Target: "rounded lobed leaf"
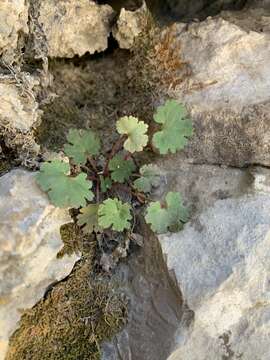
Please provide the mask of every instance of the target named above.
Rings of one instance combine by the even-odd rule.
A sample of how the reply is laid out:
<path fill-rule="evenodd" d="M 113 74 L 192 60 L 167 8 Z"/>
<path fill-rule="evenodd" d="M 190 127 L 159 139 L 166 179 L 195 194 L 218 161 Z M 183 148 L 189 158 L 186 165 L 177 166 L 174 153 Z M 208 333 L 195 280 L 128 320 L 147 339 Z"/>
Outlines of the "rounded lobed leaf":
<path fill-rule="evenodd" d="M 113 198 L 115 199 L 108 199 L 103 202 L 99 207 L 98 212 L 98 223 L 100 227 L 104 229 L 112 227 L 113 230 L 118 231 L 122 231 L 125 229 L 129 229 L 131 225 L 130 220 L 132 219 L 131 210 L 131 206 L 127 203 L 122 203 L 119 199 Z"/>
<path fill-rule="evenodd" d="M 134 160 L 126 160 L 120 155 L 116 155 L 110 160 L 109 165 L 109 169 L 111 172 L 111 177 L 113 181 L 121 183 L 124 183 L 125 180 L 128 180 L 133 171 L 135 171 L 136 167 L 133 161 Z"/>
<path fill-rule="evenodd" d="M 100 150 L 100 140 L 93 131 L 89 130 L 83 130 L 71 129 L 68 134 L 67 139 L 69 143 L 64 146 L 64 151 L 67 156 L 73 159 L 76 164 L 85 164 L 88 156 L 93 156 L 98 154 Z"/>
<path fill-rule="evenodd" d="M 132 116 L 125 116 L 118 120 L 116 125 L 118 133 L 122 135 L 127 135 L 127 139 L 124 144 L 124 149 L 132 153 L 142 151 L 145 146 L 147 145 L 148 141 L 148 136 L 146 133 L 148 129 L 148 125 L 143 122 Z"/>
<path fill-rule="evenodd" d="M 85 234 L 89 234 L 93 232 L 95 230 L 96 232 L 101 230 L 98 224 L 98 211 L 99 205 L 97 204 L 89 204 L 88 206 L 80 209 L 80 213 L 77 217 L 78 221 L 78 225 L 83 226 L 83 231 Z"/>
<path fill-rule="evenodd" d="M 162 208 L 159 202 L 153 202 L 149 204 L 146 214 L 145 218 L 147 223 L 151 225 L 151 229 L 159 234 L 167 232 L 168 230 L 177 231 L 181 229 L 183 225 L 188 219 L 188 211 L 183 205 L 181 194 L 176 192 L 169 192 L 166 197 L 166 208 Z"/>
<path fill-rule="evenodd" d="M 159 234 L 164 233 L 167 231 L 168 223 L 168 214 L 166 210 L 166 209 L 161 208 L 161 206 L 159 202 L 154 202 L 150 203 L 147 209 L 147 214 L 146 212 L 145 218 L 146 222 L 151 225 L 151 229 L 155 232 Z"/>
<path fill-rule="evenodd" d="M 184 148 L 188 141 L 188 138 L 192 136 L 193 132 L 193 128 L 191 120 L 187 118 L 187 113 L 185 107 L 174 100 L 169 100 L 162 106 L 158 107 L 156 114 L 154 116 L 154 121 L 162 125 L 161 131 L 156 132 L 153 137 L 153 145 L 158 149 L 161 154 L 173 153 Z"/>
<path fill-rule="evenodd" d="M 86 205 L 86 200 L 92 201 L 94 194 L 90 189 L 92 188 L 92 182 L 87 180 L 87 174 L 82 173 L 74 177 L 69 177 L 70 169 L 69 164 L 66 163 L 59 160 L 56 160 L 51 162 L 47 162 L 42 164 L 39 172 L 36 177 L 37 182 L 42 189 L 43 190 L 48 193 L 49 198 L 53 205 L 60 207 L 73 207 L 77 208 Z"/>
<path fill-rule="evenodd" d="M 141 177 L 135 180 L 134 183 L 134 187 L 139 191 L 147 193 L 151 193 L 152 187 L 158 187 L 160 183 L 160 171 L 158 167 L 158 166 L 150 164 L 151 165 L 145 165 L 141 167 L 140 171 Z"/>

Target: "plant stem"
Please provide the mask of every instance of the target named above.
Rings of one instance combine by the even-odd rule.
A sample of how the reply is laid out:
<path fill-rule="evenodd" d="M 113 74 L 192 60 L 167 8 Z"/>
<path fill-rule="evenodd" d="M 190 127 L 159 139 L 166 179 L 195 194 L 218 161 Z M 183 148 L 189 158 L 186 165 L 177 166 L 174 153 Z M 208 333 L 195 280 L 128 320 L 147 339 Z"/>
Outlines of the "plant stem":
<path fill-rule="evenodd" d="M 94 159 L 90 156 L 89 155 L 87 159 L 92 167 L 96 174 L 98 174 L 98 171 L 96 163 Z"/>
<path fill-rule="evenodd" d="M 114 157 L 116 153 L 120 151 L 122 147 L 124 142 L 126 139 L 126 135 L 122 135 L 113 146 L 109 155 L 107 159 L 107 161 L 103 172 L 104 176 L 107 176 L 108 174 L 108 169 L 110 160 Z"/>
<path fill-rule="evenodd" d="M 99 178 L 96 185 L 96 203 L 99 204 L 99 200 L 100 190 L 100 183 Z"/>

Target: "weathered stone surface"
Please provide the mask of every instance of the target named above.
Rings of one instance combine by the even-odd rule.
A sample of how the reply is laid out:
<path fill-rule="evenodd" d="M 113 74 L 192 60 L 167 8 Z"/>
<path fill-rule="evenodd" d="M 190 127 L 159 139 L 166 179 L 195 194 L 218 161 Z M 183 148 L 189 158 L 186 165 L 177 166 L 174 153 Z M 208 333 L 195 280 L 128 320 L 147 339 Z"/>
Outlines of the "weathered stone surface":
<path fill-rule="evenodd" d="M 180 233 L 163 235 L 159 237 L 170 270 L 174 270 L 179 285 L 182 292 L 184 301 L 189 309 L 194 312 L 194 319 L 184 324 L 185 316 L 179 330 L 178 349 L 171 355 L 170 360 L 218 360 L 240 358 L 247 360 L 265 360 L 270 358 L 269 342 L 270 338 L 270 301 L 269 290 L 270 268 L 269 262 L 270 250 L 270 171 L 266 169 L 255 168 L 249 173 L 254 180 L 244 187 L 245 195 L 231 191 L 232 198 L 226 198 L 222 200 L 212 201 L 211 196 L 205 195 L 210 201 L 205 205 L 204 195 L 198 196 L 199 211 L 195 211 L 192 219 Z M 209 190 L 213 187 L 213 192 L 218 183 L 213 180 L 206 186 L 207 178 L 205 185 L 200 187 L 200 191 L 209 194 Z M 221 176 L 222 171 L 231 173 L 232 179 L 239 170 L 219 169 L 217 179 L 221 180 Z M 191 194 L 195 186 L 190 186 Z M 221 190 L 225 184 L 221 182 Z M 202 181 L 198 173 L 198 180 Z M 234 189 L 237 181 L 232 185 Z M 202 174 L 206 173 L 203 168 Z"/>
<path fill-rule="evenodd" d="M 115 38 L 118 42 L 120 48 L 125 49 L 130 49 L 133 45 L 136 38 L 143 30 L 145 19 L 146 5 L 144 2 L 141 7 L 135 11 L 130 11 L 122 8 L 116 25 L 113 30 L 113 34 Z"/>
<path fill-rule="evenodd" d="M 12 59 L 14 50 L 17 48 L 17 44 L 19 33 L 28 33 L 28 28 L 27 24 L 28 18 L 28 3 L 24 0 L 12 0 L 14 1 L 6 0 L 1 0 L 0 3 L 0 55 L 4 54 L 4 58 L 8 61 Z"/>
<path fill-rule="evenodd" d="M 36 100 L 32 91 L 34 84 L 34 79 L 27 75 L 24 75 L 24 81 L 19 84 L 14 79 L 10 78 L 3 78 L 2 82 L 0 79 L 0 96 L 1 100 L 0 105 L 0 128 L 5 127 L 8 129 L 17 130 L 23 132 L 29 131 L 38 120 L 39 118 L 38 104 Z"/>
<path fill-rule="evenodd" d="M 253 191 L 254 176 L 251 170 L 245 170 L 222 167 L 210 165 L 197 165 L 185 163 L 179 158 L 167 158 L 159 160 L 157 164 L 159 167 L 162 180 L 160 186 L 155 192 L 155 197 L 159 199 L 165 196 L 168 191 L 180 191 L 186 204 L 189 208 L 192 214 L 197 214 L 211 206 L 218 200 L 234 197 L 238 197 L 242 195 Z M 265 186 L 263 180 L 265 179 L 261 177 L 256 183 L 262 182 L 261 187 Z"/>
<path fill-rule="evenodd" d="M 74 0 L 61 1 L 55 0 L 50 0 L 46 1 L 42 1 L 39 9 L 40 15 L 38 20 L 42 28 L 47 41 L 47 55 L 50 57 L 66 57 L 70 58 L 76 55 L 81 56 L 88 52 L 91 54 L 105 50 L 107 47 L 107 41 L 110 31 L 110 22 L 113 16 L 113 9 L 108 5 L 97 5 L 94 1 L 84 0 L 78 2 Z"/>
<path fill-rule="evenodd" d="M 171 95 L 188 105 L 195 126 L 195 135 L 186 151 L 186 155 L 193 162 L 231 165 L 236 166 L 258 163 L 266 165 L 270 164 L 270 79 L 270 33 L 248 31 L 236 25 L 236 20 L 232 24 L 220 17 L 208 19 L 200 23 L 194 23 L 188 26 L 178 24 L 178 35 L 181 52 L 180 56 L 181 60 L 189 64 L 191 74 L 179 84 Z M 270 17 L 263 19 L 264 28 L 270 23 Z"/>
<path fill-rule="evenodd" d="M 262 33 L 270 32 L 270 19 L 269 21 L 270 13 L 270 2 L 269 4 L 269 8 L 267 9 L 261 7 L 255 8 L 250 8 L 248 7 L 240 11 L 235 11 L 233 12 L 229 11 L 225 11 L 221 12 L 220 16 L 224 19 L 239 26 L 243 29 L 248 32 L 251 30 L 257 32 Z"/>
<path fill-rule="evenodd" d="M 57 209 L 50 205 L 46 195 L 37 187 L 34 178 L 35 174 L 18 169 L 5 175 L 0 178 L 0 293 L 0 360 L 4 359 L 9 337 L 13 333 L 20 318 L 21 310 L 31 307 L 41 298 L 49 285 L 63 278 L 69 274 L 78 256 L 65 257 L 59 260 L 55 257 L 63 245 L 59 233 L 59 227 L 69 220 L 67 212 L 63 210 Z"/>

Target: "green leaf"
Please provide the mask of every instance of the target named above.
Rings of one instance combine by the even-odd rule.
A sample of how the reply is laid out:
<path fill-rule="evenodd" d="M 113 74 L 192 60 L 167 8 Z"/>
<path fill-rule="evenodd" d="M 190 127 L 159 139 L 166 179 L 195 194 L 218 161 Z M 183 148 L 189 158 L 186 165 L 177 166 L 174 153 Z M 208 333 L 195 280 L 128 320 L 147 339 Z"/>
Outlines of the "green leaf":
<path fill-rule="evenodd" d="M 71 129 L 68 134 L 67 139 L 69 143 L 64 146 L 64 151 L 67 156 L 73 159 L 76 164 L 85 164 L 88 156 L 93 156 L 98 154 L 100 149 L 100 141 L 96 135 L 90 130 L 83 130 Z"/>
<path fill-rule="evenodd" d="M 188 221 L 189 215 L 188 211 L 186 207 L 184 207 L 182 198 L 180 193 L 176 192 L 169 192 L 166 197 L 166 201 L 167 205 L 169 220 L 169 230 L 171 230 L 176 231 L 181 229 L 184 223 Z"/>
<path fill-rule="evenodd" d="M 119 199 L 113 198 L 115 199 L 108 199 L 103 202 L 99 207 L 98 214 L 99 217 L 98 222 L 100 227 L 105 229 L 112 226 L 112 229 L 116 231 L 122 231 L 125 229 L 129 229 L 131 225 L 130 220 L 132 219 L 131 210 L 131 206 L 127 203 L 122 203 Z"/>
<path fill-rule="evenodd" d="M 149 193 L 151 192 L 152 187 L 158 187 L 160 183 L 160 172 L 158 166 L 149 164 L 151 165 L 145 165 L 141 167 L 140 171 L 141 177 L 138 179 L 134 181 L 134 186 L 137 190 L 142 192 Z"/>
<path fill-rule="evenodd" d="M 116 182 L 122 183 L 126 180 L 128 180 L 133 171 L 135 171 L 136 167 L 133 161 L 134 160 L 126 160 L 120 155 L 116 155 L 110 160 L 109 165 L 109 169 L 112 173 L 111 174 L 111 178 Z"/>
<path fill-rule="evenodd" d="M 158 107 L 157 111 L 154 117 L 155 122 L 162 124 L 162 129 L 154 134 L 153 139 L 153 145 L 159 149 L 160 154 L 166 154 L 169 152 L 173 153 L 184 148 L 188 141 L 188 139 L 193 133 L 193 128 L 191 120 L 187 118 L 187 113 L 185 107 L 174 100 L 168 100 L 164 106 Z"/>
<path fill-rule="evenodd" d="M 98 211 L 99 205 L 97 204 L 91 204 L 86 207 L 80 209 L 80 214 L 77 216 L 78 220 L 78 225 L 82 226 L 85 225 L 83 228 L 83 232 L 86 234 L 90 234 L 91 233 L 95 230 L 96 231 L 100 231 L 100 228 L 98 224 Z"/>
<path fill-rule="evenodd" d="M 90 201 L 93 199 L 94 195 L 90 189 L 92 188 L 92 182 L 87 180 L 87 174 L 82 173 L 74 177 L 67 176 L 70 172 L 70 167 L 68 163 L 63 162 L 59 160 L 56 160 L 51 162 L 46 162 L 41 165 L 40 172 L 38 173 L 36 178 L 37 182 L 44 191 L 47 192 L 50 199 L 53 204 L 58 207 L 75 207 L 75 208 L 86 205 L 86 199 Z"/>
<path fill-rule="evenodd" d="M 159 202 L 153 202 L 149 204 L 145 218 L 147 223 L 151 225 L 151 229 L 159 234 L 167 232 L 168 224 L 168 214 L 166 209 L 162 208 Z"/>
<path fill-rule="evenodd" d="M 169 192 L 166 197 L 166 207 L 161 207 L 161 204 L 158 202 L 153 202 L 149 204 L 145 218 L 147 223 L 151 225 L 152 230 L 158 233 L 164 233 L 169 230 L 173 231 L 177 231 L 181 229 L 183 225 L 188 219 L 188 213 L 187 209 L 183 205 L 182 198 L 180 193 L 174 192 Z"/>
<path fill-rule="evenodd" d="M 106 192 L 111 188 L 112 184 L 112 182 L 110 178 L 109 177 L 105 177 L 105 178 L 102 176 L 100 176 L 100 184 L 101 192 L 105 193 Z"/>
<path fill-rule="evenodd" d="M 118 133 L 121 134 L 127 135 L 128 137 L 124 144 L 124 149 L 132 153 L 142 151 L 145 146 L 147 145 L 148 141 L 148 136 L 144 133 L 146 133 L 148 129 L 148 125 L 143 122 L 132 116 L 125 116 L 118 120 L 116 125 Z"/>

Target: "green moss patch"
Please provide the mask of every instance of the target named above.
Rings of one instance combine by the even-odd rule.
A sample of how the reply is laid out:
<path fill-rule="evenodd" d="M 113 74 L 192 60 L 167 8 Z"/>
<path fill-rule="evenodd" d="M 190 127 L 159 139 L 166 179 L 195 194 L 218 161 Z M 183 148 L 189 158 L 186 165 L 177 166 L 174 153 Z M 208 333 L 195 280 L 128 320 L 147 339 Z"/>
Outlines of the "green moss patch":
<path fill-rule="evenodd" d="M 112 284 L 109 278 L 93 275 L 93 249 L 94 243 L 92 243 L 92 252 L 79 263 L 69 277 L 52 288 L 40 302 L 31 309 L 26 311 L 22 316 L 18 330 L 14 333 L 10 341 L 10 345 L 6 360 L 87 360 L 95 360 L 100 359 L 100 345 L 103 340 L 110 338 L 121 329 L 126 319 L 126 303 L 122 296 L 117 289 L 117 284 Z"/>

